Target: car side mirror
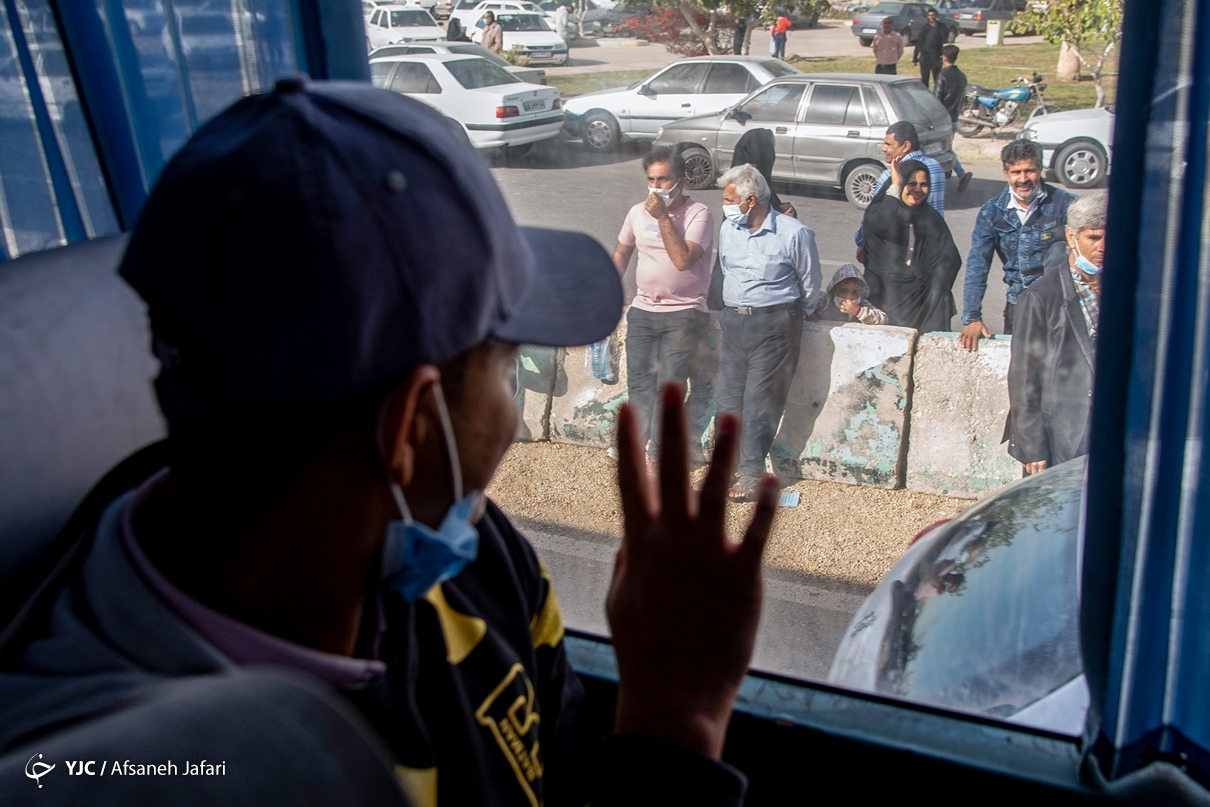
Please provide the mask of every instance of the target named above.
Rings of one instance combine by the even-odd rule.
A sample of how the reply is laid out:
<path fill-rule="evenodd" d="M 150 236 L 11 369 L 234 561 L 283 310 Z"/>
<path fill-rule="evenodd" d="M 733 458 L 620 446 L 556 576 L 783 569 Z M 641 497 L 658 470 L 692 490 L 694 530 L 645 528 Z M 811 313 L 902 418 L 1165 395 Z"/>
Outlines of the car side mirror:
<path fill-rule="evenodd" d="M 727 117 L 734 119 L 742 125 L 752 118 L 751 114 L 747 112 L 741 107 L 735 107 L 729 112 Z"/>
<path fill-rule="evenodd" d="M 638 94 L 645 96 L 652 97 L 656 96 L 657 92 L 650 87 L 650 85 L 645 84 L 640 86 L 638 90 Z"/>

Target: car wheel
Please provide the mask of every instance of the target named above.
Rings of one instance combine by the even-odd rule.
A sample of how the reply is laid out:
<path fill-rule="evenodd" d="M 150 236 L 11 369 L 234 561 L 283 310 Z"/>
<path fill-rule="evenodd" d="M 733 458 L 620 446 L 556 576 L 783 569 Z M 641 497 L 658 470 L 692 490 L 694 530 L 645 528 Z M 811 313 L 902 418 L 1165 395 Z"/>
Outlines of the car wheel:
<path fill-rule="evenodd" d="M 966 36 L 970 37 L 974 35 L 974 31 L 972 30 L 964 30 L 962 33 Z"/>
<path fill-rule="evenodd" d="M 846 176 L 843 185 L 845 194 L 850 203 L 862 210 L 866 209 L 873 199 L 879 178 L 882 170 L 880 165 L 872 163 L 863 163 L 850 170 Z"/>
<path fill-rule="evenodd" d="M 872 38 L 860 37 L 859 40 L 861 47 L 872 47 Z"/>
<path fill-rule="evenodd" d="M 586 147 L 596 151 L 607 151 L 616 147 L 619 139 L 619 128 L 613 117 L 606 113 L 595 113 L 584 120 L 582 140 Z"/>
<path fill-rule="evenodd" d="M 957 40 L 958 32 L 956 28 L 948 28 L 947 41 L 949 43 L 953 43 Z"/>
<path fill-rule="evenodd" d="M 909 45 L 912 44 L 912 33 L 910 27 L 900 32 L 903 39 L 905 45 Z"/>
<path fill-rule="evenodd" d="M 1079 142 L 1068 146 L 1060 151 L 1055 161 L 1054 166 L 1059 179 L 1066 187 L 1074 189 L 1083 189 L 1095 187 L 1101 184 L 1105 177 L 1107 161 L 1104 151 L 1096 144 L 1085 142 Z"/>
<path fill-rule="evenodd" d="M 700 147 L 691 147 L 681 153 L 684 163 L 686 175 L 686 187 L 692 190 L 699 190 L 713 187 L 715 180 L 715 173 L 712 159 L 708 151 Z"/>

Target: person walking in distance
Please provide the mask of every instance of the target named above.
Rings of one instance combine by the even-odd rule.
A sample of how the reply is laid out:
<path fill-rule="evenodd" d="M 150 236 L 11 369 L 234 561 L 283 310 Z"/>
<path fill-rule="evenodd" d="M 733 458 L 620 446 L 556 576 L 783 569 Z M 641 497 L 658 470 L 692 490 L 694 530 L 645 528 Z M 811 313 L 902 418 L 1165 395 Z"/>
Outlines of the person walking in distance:
<path fill-rule="evenodd" d="M 649 470 L 654 470 L 660 453 L 660 434 L 653 428 L 657 420 L 657 391 L 672 381 L 684 386 L 692 371 L 694 355 L 709 323 L 707 297 L 710 281 L 710 258 L 715 222 L 707 205 L 684 196 L 685 170 L 684 160 L 669 146 L 656 146 L 642 158 L 649 191 L 645 200 L 633 206 L 624 220 L 612 258 L 620 276 L 626 272 L 632 254 L 637 250 L 636 295 L 627 313 L 626 353 L 629 400 L 638 418 L 640 442 L 647 452 Z"/>
<path fill-rule="evenodd" d="M 964 101 L 967 83 L 966 75 L 955 65 L 960 49 L 952 44 L 946 44 L 941 49 L 942 69 L 935 81 L 935 92 L 938 99 L 947 110 L 951 118 L 953 134 L 957 134 L 957 120 L 961 112 Z M 957 190 L 964 193 L 974 175 L 965 170 L 956 154 L 952 169 L 959 179 Z"/>
<path fill-rule="evenodd" d="M 778 11 L 778 16 L 772 27 L 773 51 L 772 55 L 781 60 L 785 60 L 785 51 L 787 34 L 792 28 L 792 23 L 786 15 L 784 9 Z"/>
<path fill-rule="evenodd" d="M 718 413 L 737 413 L 742 421 L 738 475 L 730 495 L 735 500 L 754 501 L 769 451 L 780 422 L 798 362 L 804 317 L 816 321 L 822 283 L 821 267 L 814 232 L 802 222 L 771 209 L 769 187 L 755 166 L 741 165 L 722 175 L 724 221 L 720 228 L 718 256 L 723 278 L 720 322 L 722 333 L 716 401 Z"/>
<path fill-rule="evenodd" d="M 927 18 L 928 22 L 917 35 L 913 63 L 920 65 L 921 79 L 927 89 L 930 85 L 930 78 L 935 79 L 941 68 L 941 50 L 948 37 L 947 29 L 939 23 L 939 16 L 935 7 L 927 10 Z"/>
<path fill-rule="evenodd" d="M 503 30 L 501 25 L 496 20 L 493 11 L 488 11 L 484 14 L 485 26 L 481 41 L 481 46 L 499 55 L 503 49 Z"/>
<path fill-rule="evenodd" d="M 1001 158 L 1007 184 L 1001 193 L 983 205 L 976 219 L 964 279 L 962 329 L 959 343 L 969 351 L 977 350 L 978 339 L 992 336 L 982 318 L 982 305 L 993 255 L 998 256 L 1004 268 L 1004 283 L 1008 286 L 1004 314 L 1004 334 L 1013 334 L 1014 311 L 1020 293 L 1043 274 L 1048 252 L 1063 241 L 1067 208 L 1077 197 L 1063 189 L 1050 186 L 1041 179 L 1042 151 L 1037 144 L 1024 140 L 1014 140 L 1002 149 Z"/>
<path fill-rule="evenodd" d="M 882 20 L 882 32 L 874 36 L 872 48 L 876 63 L 874 73 L 879 74 L 897 75 L 897 62 L 902 58 L 905 49 L 902 36 L 893 30 L 893 18 L 887 17 Z"/>

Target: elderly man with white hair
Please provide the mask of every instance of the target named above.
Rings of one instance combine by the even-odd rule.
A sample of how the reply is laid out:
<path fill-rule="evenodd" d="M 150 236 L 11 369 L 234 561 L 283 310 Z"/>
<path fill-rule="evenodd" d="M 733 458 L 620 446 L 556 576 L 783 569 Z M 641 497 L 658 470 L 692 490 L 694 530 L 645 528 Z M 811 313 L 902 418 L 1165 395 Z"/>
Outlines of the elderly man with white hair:
<path fill-rule="evenodd" d="M 813 231 L 797 219 L 771 209 L 769 185 L 755 167 L 749 164 L 734 167 L 722 176 L 724 218 L 718 238 L 718 257 L 723 276 L 721 322 L 722 334 L 716 402 L 717 412 L 736 412 L 743 420 L 738 475 L 730 494 L 732 500 L 750 501 L 756 498 L 765 468 L 765 461 L 783 413 L 790 386 L 797 367 L 803 319 L 817 320 L 815 309 L 821 284 L 820 262 Z"/>
<path fill-rule="evenodd" d="M 1010 406 L 1004 437 L 1009 443 L 1008 453 L 1020 462 L 1027 476 L 1088 452 L 1088 422 L 1094 374 L 1094 360 L 1099 322 L 1100 279 L 1106 231 L 1107 193 L 1101 190 L 1071 202 L 1066 215 L 1067 256 L 1057 255 L 1041 277 L 1023 291 L 1018 299 L 1008 379 Z"/>

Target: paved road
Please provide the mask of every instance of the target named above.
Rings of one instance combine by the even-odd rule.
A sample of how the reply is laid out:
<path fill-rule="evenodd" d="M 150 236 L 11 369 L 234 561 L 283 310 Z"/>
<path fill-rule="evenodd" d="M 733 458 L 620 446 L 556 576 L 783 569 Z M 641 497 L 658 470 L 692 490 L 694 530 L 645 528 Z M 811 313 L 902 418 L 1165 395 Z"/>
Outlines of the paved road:
<path fill-rule="evenodd" d="M 572 44 L 569 54 L 570 64 L 560 67 L 545 67 L 549 75 L 554 77 L 574 73 L 645 69 L 653 71 L 676 61 L 679 57 L 669 53 L 660 45 L 635 46 L 634 40 L 606 39 L 598 40 L 583 40 Z M 873 57 L 870 49 L 861 47 L 857 37 L 853 36 L 847 20 L 821 20 L 819 28 L 790 32 L 787 41 L 787 55 L 807 58 L 852 56 L 868 58 L 873 71 Z M 767 31 L 754 31 L 750 47 L 751 55 L 767 55 Z M 960 37 L 956 44 L 962 48 L 985 47 L 984 36 Z M 1013 37 L 1008 38 L 1005 47 L 1042 42 L 1041 37 Z M 911 73 L 911 48 L 909 47 L 900 66 L 901 73 Z M 809 66 L 799 65 L 804 72 L 809 72 Z"/>

